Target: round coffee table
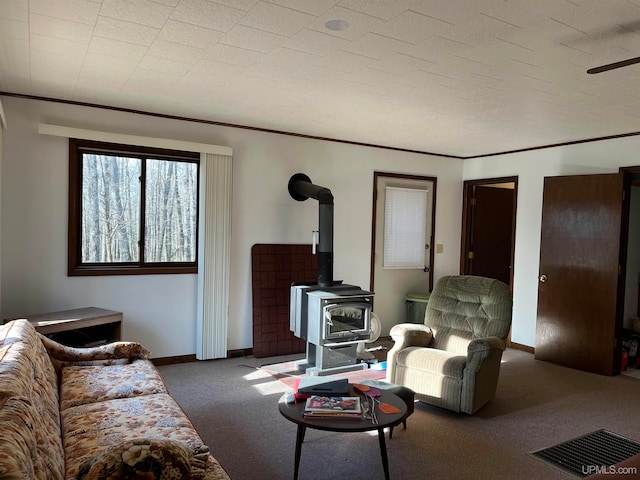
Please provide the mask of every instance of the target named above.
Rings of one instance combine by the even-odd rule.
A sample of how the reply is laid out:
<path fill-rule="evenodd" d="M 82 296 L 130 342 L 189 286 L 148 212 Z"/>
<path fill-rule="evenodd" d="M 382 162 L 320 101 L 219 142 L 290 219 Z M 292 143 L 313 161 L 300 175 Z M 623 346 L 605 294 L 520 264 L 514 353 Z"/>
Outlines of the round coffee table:
<path fill-rule="evenodd" d="M 294 472 L 294 480 L 298 478 L 301 449 L 305 434 L 307 428 L 335 432 L 364 432 L 377 430 L 383 467 L 386 480 L 389 480 L 389 472 L 384 429 L 388 427 L 396 426 L 403 421 L 407 411 L 406 403 L 399 396 L 387 391 L 381 391 L 381 395 L 377 399 L 382 403 L 386 403 L 398 408 L 400 412 L 392 414 L 385 414 L 376 406 L 377 425 L 370 419 L 339 419 L 321 418 L 315 419 L 304 417 L 305 400 L 301 400 L 296 403 L 286 403 L 284 394 L 279 401 L 279 411 L 284 417 L 297 425 Z M 357 396 L 350 384 L 349 396 Z"/>

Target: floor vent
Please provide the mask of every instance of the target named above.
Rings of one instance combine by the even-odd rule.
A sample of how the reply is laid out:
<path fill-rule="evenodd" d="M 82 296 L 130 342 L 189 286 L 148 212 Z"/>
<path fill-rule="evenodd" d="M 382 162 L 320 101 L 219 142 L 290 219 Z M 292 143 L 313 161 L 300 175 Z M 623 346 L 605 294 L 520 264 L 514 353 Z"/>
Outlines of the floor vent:
<path fill-rule="evenodd" d="M 606 430 L 598 430 L 575 439 L 534 452 L 531 455 L 581 478 L 596 473 L 608 472 L 610 467 L 635 455 L 640 453 L 640 443 Z"/>

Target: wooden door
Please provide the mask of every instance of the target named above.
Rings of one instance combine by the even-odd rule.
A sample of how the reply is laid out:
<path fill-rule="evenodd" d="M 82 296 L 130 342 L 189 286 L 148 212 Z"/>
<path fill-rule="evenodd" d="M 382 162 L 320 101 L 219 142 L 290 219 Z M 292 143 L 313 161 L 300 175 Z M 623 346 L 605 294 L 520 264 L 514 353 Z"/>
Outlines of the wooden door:
<path fill-rule="evenodd" d="M 466 255 L 466 265 L 464 273 L 498 279 L 507 284 L 511 285 L 515 212 L 515 189 L 489 185 L 472 185 L 472 191 L 471 208 L 468 244 Z"/>
<path fill-rule="evenodd" d="M 547 177 L 544 182 L 535 358 L 581 370 L 608 375 L 618 374 L 619 370 L 617 337 L 619 330 L 620 285 L 622 281 L 621 235 L 623 212 L 623 174 L 618 174 Z"/>

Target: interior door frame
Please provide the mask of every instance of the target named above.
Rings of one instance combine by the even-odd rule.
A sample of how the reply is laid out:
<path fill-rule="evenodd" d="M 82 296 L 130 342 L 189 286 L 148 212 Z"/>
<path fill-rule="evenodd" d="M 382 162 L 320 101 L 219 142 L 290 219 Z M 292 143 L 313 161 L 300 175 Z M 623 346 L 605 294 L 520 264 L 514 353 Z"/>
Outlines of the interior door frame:
<path fill-rule="evenodd" d="M 632 174 L 640 174 L 640 166 L 627 166 L 619 168 L 619 173 L 623 174 L 624 199 L 621 220 L 620 259 L 620 270 L 617 295 L 616 338 L 616 343 L 615 354 L 617 359 L 621 358 L 622 348 L 622 334 L 624 322 L 625 297 L 626 289 L 626 280 L 628 241 L 629 232 L 631 196 L 631 188 L 633 183 Z M 616 362 L 614 374 L 620 374 L 620 363 Z M 640 296 L 638 301 L 640 309 Z"/>
<path fill-rule="evenodd" d="M 437 184 L 437 177 L 377 171 L 374 171 L 373 180 L 372 226 L 370 264 L 370 290 L 375 292 L 375 256 L 376 234 L 377 204 L 378 192 L 377 185 L 379 177 L 385 177 L 406 180 L 430 181 L 433 185 L 432 203 L 431 236 L 429 240 L 431 247 L 429 251 L 430 259 L 430 268 L 428 273 L 429 285 L 429 291 L 433 290 L 434 268 L 434 245 L 436 222 Z"/>
<path fill-rule="evenodd" d="M 518 176 L 510 176 L 484 179 L 466 180 L 463 184 L 462 236 L 461 241 L 460 266 L 460 274 L 464 275 L 467 271 L 467 254 L 470 250 L 471 244 L 472 203 L 471 201 L 473 197 L 472 193 L 473 187 L 478 186 L 491 185 L 503 183 L 514 183 L 514 204 L 512 220 L 511 248 L 510 257 L 510 286 L 513 291 L 515 248 L 516 221 L 518 190 Z"/>

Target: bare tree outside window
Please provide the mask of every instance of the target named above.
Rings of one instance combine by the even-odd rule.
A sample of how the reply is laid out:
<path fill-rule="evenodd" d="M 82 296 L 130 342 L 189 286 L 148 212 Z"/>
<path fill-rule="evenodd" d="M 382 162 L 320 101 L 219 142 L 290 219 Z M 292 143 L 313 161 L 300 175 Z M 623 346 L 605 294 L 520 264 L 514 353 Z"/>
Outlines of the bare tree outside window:
<path fill-rule="evenodd" d="M 82 177 L 82 263 L 108 263 L 137 262 L 139 251 L 138 246 L 140 215 L 140 187 L 141 165 L 140 159 L 90 154 L 83 154 Z"/>
<path fill-rule="evenodd" d="M 147 196 L 146 221 L 146 237 L 145 262 L 193 262 L 196 258 L 196 225 L 194 216 L 197 211 L 197 196 L 198 186 L 197 165 L 192 163 L 174 162 L 159 160 L 147 160 L 146 190 Z"/>
<path fill-rule="evenodd" d="M 168 151 L 76 140 L 70 140 L 69 275 L 137 274 L 144 273 L 197 273 L 197 246 L 199 163 L 197 153 Z"/>

